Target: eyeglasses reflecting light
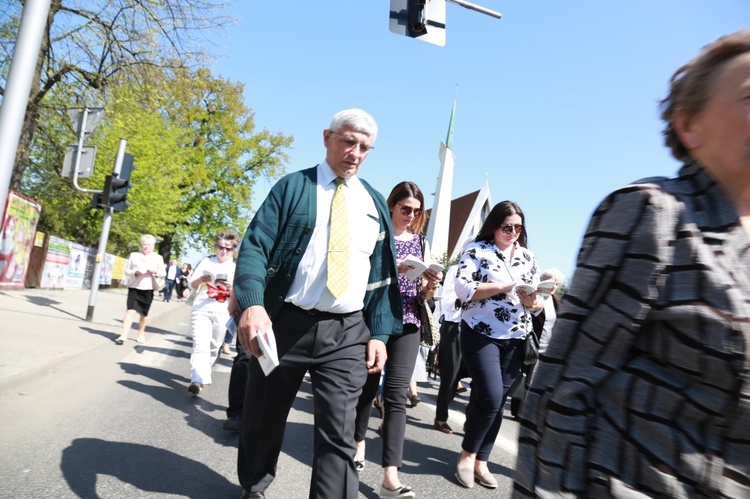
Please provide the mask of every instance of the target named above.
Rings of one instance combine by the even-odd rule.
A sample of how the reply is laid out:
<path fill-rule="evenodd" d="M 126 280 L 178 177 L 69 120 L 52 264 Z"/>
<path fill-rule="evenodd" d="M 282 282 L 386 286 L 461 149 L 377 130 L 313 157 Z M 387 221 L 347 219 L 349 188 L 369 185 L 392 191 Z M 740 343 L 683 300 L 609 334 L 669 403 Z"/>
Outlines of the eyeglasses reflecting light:
<path fill-rule="evenodd" d="M 331 134 L 339 137 L 340 141 L 343 142 L 347 150 L 356 149 L 364 153 L 367 153 L 374 149 L 374 146 L 358 141 L 353 137 L 329 130 Z"/>
<path fill-rule="evenodd" d="M 510 234 L 515 230 L 516 233 L 521 233 L 523 229 L 523 225 L 521 224 L 516 224 L 514 225 L 508 224 L 500 227 L 503 233 Z"/>
<path fill-rule="evenodd" d="M 413 212 L 415 217 L 419 217 L 422 213 L 422 209 L 420 208 L 414 208 L 402 205 L 398 203 L 397 204 L 400 209 L 401 214 L 405 216 L 409 216 Z"/>

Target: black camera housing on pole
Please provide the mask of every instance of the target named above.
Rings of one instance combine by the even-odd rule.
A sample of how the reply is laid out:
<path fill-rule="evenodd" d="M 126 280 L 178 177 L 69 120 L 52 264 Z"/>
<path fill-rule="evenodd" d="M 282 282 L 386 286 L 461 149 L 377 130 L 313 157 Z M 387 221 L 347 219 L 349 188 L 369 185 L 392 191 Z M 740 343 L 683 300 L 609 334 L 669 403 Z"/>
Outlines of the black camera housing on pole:
<path fill-rule="evenodd" d="M 410 37 L 417 37 L 427 34 L 426 4 L 426 0 L 407 0 L 407 15 L 408 21 L 407 26 Z"/>
<path fill-rule="evenodd" d="M 102 194 L 95 194 L 92 203 L 93 207 L 100 208 L 112 207 L 113 212 L 121 212 L 128 208 L 131 204 L 127 199 L 128 190 L 132 187 L 130 177 L 133 169 L 135 169 L 134 158 L 131 154 L 125 153 L 123 156 L 122 166 L 119 174 L 114 172 L 105 178 L 105 182 L 104 189 Z"/>

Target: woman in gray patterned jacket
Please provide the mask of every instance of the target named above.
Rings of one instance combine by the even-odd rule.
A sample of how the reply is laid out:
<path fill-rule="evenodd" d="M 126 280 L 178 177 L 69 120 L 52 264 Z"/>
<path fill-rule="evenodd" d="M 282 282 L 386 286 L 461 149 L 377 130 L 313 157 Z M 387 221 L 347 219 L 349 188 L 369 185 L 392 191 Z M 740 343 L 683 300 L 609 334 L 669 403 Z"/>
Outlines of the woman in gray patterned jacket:
<path fill-rule="evenodd" d="M 593 214 L 580 251 L 577 269 L 547 352 L 542 357 L 524 405 L 514 497 L 750 497 L 750 213 L 750 31 L 742 30 L 715 41 L 673 75 L 670 93 L 662 103 L 666 142 L 684 165 L 675 179 L 647 179 L 618 190 L 605 199 Z"/>

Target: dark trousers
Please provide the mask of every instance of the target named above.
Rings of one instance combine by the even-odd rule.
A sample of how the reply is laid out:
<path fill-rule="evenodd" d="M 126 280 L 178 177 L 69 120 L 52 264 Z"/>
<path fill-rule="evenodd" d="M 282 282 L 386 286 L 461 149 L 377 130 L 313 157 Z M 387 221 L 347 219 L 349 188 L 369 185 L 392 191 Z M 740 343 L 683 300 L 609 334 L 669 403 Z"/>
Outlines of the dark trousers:
<path fill-rule="evenodd" d="M 472 379 L 470 404 L 467 408 L 465 432 L 462 447 L 466 452 L 477 453 L 477 459 L 481 461 L 488 460 L 502 422 L 504 405 L 510 388 L 516 378 L 520 373 L 523 351 L 523 340 L 519 339 L 496 340 L 475 332 L 463 321 L 461 327 L 461 345 L 464 362 Z"/>
<path fill-rule="evenodd" d="M 416 326 L 407 323 L 404 327 L 404 334 L 390 337 L 387 344 L 387 357 L 383 382 L 383 398 L 385 415 L 382 428 L 383 448 L 381 463 L 383 467 L 388 466 L 402 467 L 404 440 L 406 424 L 406 405 L 408 385 L 414 371 L 420 339 Z M 369 375 L 361 396 L 357 405 L 357 415 L 354 441 L 364 440 L 371 410 L 371 405 L 377 393 L 380 377 L 380 373 Z"/>
<path fill-rule="evenodd" d="M 438 361 L 440 373 L 440 383 L 437 397 L 436 410 L 436 419 L 439 421 L 447 421 L 449 416 L 448 407 L 449 403 L 455 396 L 456 385 L 460 374 L 464 374 L 466 370 L 463 365 L 459 334 L 460 332 L 459 323 L 447 321 L 443 320 L 440 330 L 440 339 L 438 357 Z"/>
<path fill-rule="evenodd" d="M 243 410 L 246 389 L 249 370 L 249 360 L 253 357 L 249 350 L 245 349 L 238 341 L 236 345 L 237 354 L 233 360 L 228 389 L 228 406 L 226 412 L 228 418 L 236 416 L 241 418 Z"/>
<path fill-rule="evenodd" d="M 353 458 L 355 453 L 354 430 L 356 406 L 366 378 L 366 345 L 371 336 L 360 312 L 345 315 L 331 314 L 312 315 L 287 303 L 281 310 L 273 324 L 281 364 L 266 377 L 255 357 L 250 358 L 241 427 L 238 460 L 238 474 L 240 483 L 245 491 L 264 491 L 274 479 L 288 414 L 305 375 L 309 370 L 314 403 L 314 453 L 309 498 L 357 498 L 359 481 Z"/>
<path fill-rule="evenodd" d="M 166 279 L 165 283 L 164 294 L 164 300 L 167 301 L 171 300 L 171 298 L 175 284 L 175 280 Z"/>

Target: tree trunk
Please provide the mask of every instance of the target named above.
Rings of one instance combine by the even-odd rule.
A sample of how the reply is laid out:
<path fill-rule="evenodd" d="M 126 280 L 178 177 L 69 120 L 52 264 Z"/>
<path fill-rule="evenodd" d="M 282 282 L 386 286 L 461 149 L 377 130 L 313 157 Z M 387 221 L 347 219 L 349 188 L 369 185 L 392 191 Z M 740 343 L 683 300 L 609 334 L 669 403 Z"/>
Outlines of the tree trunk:
<path fill-rule="evenodd" d="M 170 257 L 172 253 L 173 235 L 171 234 L 167 234 L 160 237 L 162 238 L 158 245 L 158 253 L 163 257 L 164 261 L 168 264 Z"/>

